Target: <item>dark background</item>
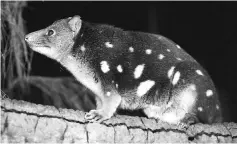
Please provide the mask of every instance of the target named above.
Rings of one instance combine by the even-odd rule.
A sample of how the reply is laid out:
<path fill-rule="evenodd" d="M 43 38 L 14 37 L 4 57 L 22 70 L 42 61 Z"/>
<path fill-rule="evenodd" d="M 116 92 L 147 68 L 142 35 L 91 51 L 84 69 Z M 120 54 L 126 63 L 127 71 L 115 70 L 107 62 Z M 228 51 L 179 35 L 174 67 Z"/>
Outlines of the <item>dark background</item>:
<path fill-rule="evenodd" d="M 28 6 L 24 11 L 23 16 L 28 32 L 32 32 L 44 28 L 52 23 L 56 20 L 76 15 L 80 15 L 83 20 L 91 22 L 108 24 L 128 30 L 141 31 L 145 32 L 158 33 L 172 40 L 178 44 L 197 60 L 210 74 L 219 92 L 222 105 L 224 109 L 224 113 L 225 121 L 233 121 L 237 122 L 237 85 L 236 87 L 237 79 L 237 8 L 237 2 L 78 2 L 28 2 Z M 32 64 L 32 71 L 31 75 L 37 75 L 55 77 L 71 75 L 56 62 L 35 52 Z"/>

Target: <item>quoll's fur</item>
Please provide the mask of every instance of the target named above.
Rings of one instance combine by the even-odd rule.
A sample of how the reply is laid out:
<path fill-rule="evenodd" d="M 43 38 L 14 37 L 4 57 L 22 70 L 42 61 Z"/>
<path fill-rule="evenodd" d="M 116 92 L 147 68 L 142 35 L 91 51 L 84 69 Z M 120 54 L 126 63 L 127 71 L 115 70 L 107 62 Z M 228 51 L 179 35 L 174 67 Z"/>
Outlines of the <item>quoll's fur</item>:
<path fill-rule="evenodd" d="M 91 111 L 85 115 L 86 119 L 93 122 L 95 121 L 100 122 L 109 118 L 115 113 L 118 108 L 133 110 L 142 109 L 148 117 L 162 120 L 174 124 L 178 124 L 182 122 L 190 122 L 191 119 L 205 123 L 221 122 L 221 111 L 217 93 L 213 83 L 208 74 L 193 58 L 177 45 L 173 42 L 162 36 L 140 32 L 125 31 L 121 29 L 106 25 L 88 23 L 81 20 L 79 16 L 60 20 L 55 22 L 50 26 L 44 29 L 31 33 L 26 36 L 26 40 L 32 49 L 51 58 L 56 60 L 68 69 L 76 78 L 80 82 L 96 94 L 97 109 Z"/>

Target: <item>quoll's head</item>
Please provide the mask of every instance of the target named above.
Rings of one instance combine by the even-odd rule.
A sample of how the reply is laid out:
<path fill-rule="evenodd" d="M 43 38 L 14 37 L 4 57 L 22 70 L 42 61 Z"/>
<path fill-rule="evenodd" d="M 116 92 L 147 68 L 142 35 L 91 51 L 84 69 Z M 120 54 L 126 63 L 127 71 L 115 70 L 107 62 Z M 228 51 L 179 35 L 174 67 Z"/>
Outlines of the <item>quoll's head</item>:
<path fill-rule="evenodd" d="M 44 29 L 27 34 L 25 37 L 26 42 L 27 42 L 31 49 L 37 52 L 47 56 L 54 59 L 59 60 L 65 55 L 65 53 L 69 52 L 72 47 L 74 43 L 74 37 L 79 33 L 81 26 L 82 21 L 81 20 L 79 16 L 73 16 L 75 17 L 70 17 L 65 19 L 59 20 L 55 22 L 51 25 Z"/>

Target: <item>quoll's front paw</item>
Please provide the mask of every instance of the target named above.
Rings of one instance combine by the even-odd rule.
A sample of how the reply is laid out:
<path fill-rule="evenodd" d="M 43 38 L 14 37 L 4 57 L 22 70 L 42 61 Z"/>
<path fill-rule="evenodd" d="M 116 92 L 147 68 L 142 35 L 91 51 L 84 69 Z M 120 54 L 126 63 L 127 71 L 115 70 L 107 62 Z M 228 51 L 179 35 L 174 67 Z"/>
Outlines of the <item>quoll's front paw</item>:
<path fill-rule="evenodd" d="M 187 128 L 191 125 L 181 122 L 179 122 L 178 125 L 179 128 L 184 129 L 189 129 Z"/>
<path fill-rule="evenodd" d="M 110 115 L 103 110 L 101 109 L 97 110 L 92 110 L 85 115 L 85 119 L 90 122 L 96 122 L 101 123 L 101 122 L 110 118 L 111 118 L 112 115 Z"/>

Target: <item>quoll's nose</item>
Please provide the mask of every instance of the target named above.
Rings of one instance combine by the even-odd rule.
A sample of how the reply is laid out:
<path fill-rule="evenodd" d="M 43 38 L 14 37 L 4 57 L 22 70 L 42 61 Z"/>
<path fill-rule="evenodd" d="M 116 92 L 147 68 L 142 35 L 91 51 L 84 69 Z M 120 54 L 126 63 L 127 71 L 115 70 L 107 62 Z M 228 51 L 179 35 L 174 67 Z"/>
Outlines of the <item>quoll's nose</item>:
<path fill-rule="evenodd" d="M 25 41 L 28 41 L 29 40 L 29 36 L 27 34 L 25 37 Z"/>

